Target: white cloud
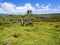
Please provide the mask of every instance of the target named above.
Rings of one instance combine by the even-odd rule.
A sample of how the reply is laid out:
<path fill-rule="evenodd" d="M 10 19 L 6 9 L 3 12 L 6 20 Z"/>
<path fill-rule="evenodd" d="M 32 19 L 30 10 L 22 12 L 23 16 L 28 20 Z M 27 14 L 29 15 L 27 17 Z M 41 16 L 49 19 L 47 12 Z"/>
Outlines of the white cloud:
<path fill-rule="evenodd" d="M 40 7 L 39 3 L 36 3 L 35 5 L 38 10 Z"/>
<path fill-rule="evenodd" d="M 46 11 L 50 10 L 50 4 L 51 6 L 50 2 L 49 4 L 45 6 L 43 5 L 41 5 L 41 8 L 43 8 L 39 10 Z"/>
<path fill-rule="evenodd" d="M 35 8 L 30 4 L 28 3 L 23 6 L 27 8 L 27 10 L 31 10 L 35 11 Z"/>
<path fill-rule="evenodd" d="M 1 6 L 5 8 L 14 8 L 15 6 L 15 5 L 8 3 L 6 3 L 6 2 L 1 5 Z"/>
<path fill-rule="evenodd" d="M 39 3 L 36 3 L 35 6 L 40 6 Z"/>
<path fill-rule="evenodd" d="M 25 11 L 29 10 L 35 11 L 35 8 L 30 4 L 28 3 L 23 6 L 17 7 L 16 6 L 16 10 L 18 11 L 27 12 Z"/>
<path fill-rule="evenodd" d="M 16 5 L 8 3 L 5 2 L 5 3 L 0 4 L 1 5 L 0 8 L 0 13 L 16 13 L 27 12 L 25 11 L 30 10 L 35 11 L 35 8 L 29 3 L 28 3 L 23 6 L 19 6 L 17 7 Z"/>
<path fill-rule="evenodd" d="M 50 8 L 49 8 L 51 4 L 49 3 L 47 6 L 43 7 L 42 8 L 46 10 L 50 10 Z"/>
<path fill-rule="evenodd" d="M 56 7 L 58 8 L 52 9 L 50 8 L 51 4 L 49 2 L 49 4 L 45 6 L 46 5 L 39 5 L 39 3 L 36 3 L 35 6 L 37 7 L 34 7 L 29 3 L 24 4 L 24 6 L 17 6 L 11 3 L 4 2 L 6 3 L 0 3 L 0 13 L 12 13 L 10 14 L 15 13 L 13 14 L 20 13 L 26 13 L 27 10 L 32 10 L 32 11 L 37 13 L 40 12 L 38 13 L 44 12 L 42 13 L 46 12 L 51 11 L 49 12 L 60 12 L 59 10 L 60 8 L 60 6 Z"/>
<path fill-rule="evenodd" d="M 39 3 L 36 3 L 35 5 L 37 9 L 35 10 L 37 11 L 41 11 L 39 12 L 44 11 L 42 12 L 50 10 L 50 4 L 51 6 L 50 2 L 49 4 L 45 6 L 46 5 L 39 5 Z"/>
<path fill-rule="evenodd" d="M 5 13 L 11 13 L 15 12 L 15 7 L 17 6 L 9 3 L 4 2 L 6 3 L 1 3 L 1 5 L 0 10 L 1 8 L 0 12 Z"/>

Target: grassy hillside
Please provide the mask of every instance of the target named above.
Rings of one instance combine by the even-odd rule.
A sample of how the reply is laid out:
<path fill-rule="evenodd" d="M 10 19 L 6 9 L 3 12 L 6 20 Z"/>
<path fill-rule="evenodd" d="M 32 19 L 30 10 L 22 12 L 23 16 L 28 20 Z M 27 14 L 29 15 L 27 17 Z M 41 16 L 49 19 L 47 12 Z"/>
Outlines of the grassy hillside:
<path fill-rule="evenodd" d="M 0 45 L 60 45 L 60 18 L 56 18 L 56 17 L 60 17 L 60 15 L 10 15 L 10 16 L 3 16 L 3 17 L 0 17 Z M 30 18 L 32 19 L 33 22 L 32 22 L 32 25 L 29 24 L 28 25 L 21 26 L 21 21 L 15 21 L 20 19 L 21 17 L 27 21 L 25 24 L 31 21 Z M 48 19 L 48 21 L 46 21 L 45 19 Z M 35 19 L 35 21 L 33 21 L 33 19 Z M 39 18 L 39 19 L 36 19 L 36 18 Z M 50 18 L 52 21 L 50 21 Z M 36 21 L 36 20 L 39 20 L 39 21 Z M 40 21 L 39 19 L 41 19 Z M 49 17 L 49 18 L 46 18 Z M 27 20 L 27 19 L 29 19 Z M 43 18 L 42 18 L 43 17 Z M 42 19 L 41 18 L 42 18 Z M 53 19 L 54 19 L 54 20 Z M 58 19 L 59 19 L 59 20 Z M 43 21 L 42 21 L 43 20 Z M 58 20 L 58 21 L 57 20 Z"/>

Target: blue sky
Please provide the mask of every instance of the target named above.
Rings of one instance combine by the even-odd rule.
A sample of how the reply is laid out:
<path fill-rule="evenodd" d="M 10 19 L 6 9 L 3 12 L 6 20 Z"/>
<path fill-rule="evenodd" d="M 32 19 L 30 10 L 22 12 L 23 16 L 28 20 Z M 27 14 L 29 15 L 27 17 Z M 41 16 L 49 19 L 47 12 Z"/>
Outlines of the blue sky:
<path fill-rule="evenodd" d="M 33 11 L 32 13 L 40 14 L 43 13 L 60 13 L 60 0 L 0 0 L 0 13 L 9 13 L 13 14 L 11 13 L 16 14 L 25 14 L 28 9 L 29 11 L 29 9 Z"/>

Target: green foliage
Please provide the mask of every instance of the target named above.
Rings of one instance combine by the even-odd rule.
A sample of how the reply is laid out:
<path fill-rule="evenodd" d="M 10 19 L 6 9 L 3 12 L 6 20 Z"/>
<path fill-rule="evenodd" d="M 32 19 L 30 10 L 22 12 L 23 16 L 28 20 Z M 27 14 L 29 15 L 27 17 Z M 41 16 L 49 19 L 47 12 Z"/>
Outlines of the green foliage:
<path fill-rule="evenodd" d="M 8 24 L 10 22 L 6 21 L 0 20 L 0 25 Z"/>
<path fill-rule="evenodd" d="M 29 25 L 30 22 L 29 21 L 31 21 L 31 20 L 29 20 L 25 24 L 28 24 L 28 26 L 21 26 L 21 22 L 17 22 L 17 23 L 11 23 L 10 21 L 8 21 L 8 19 L 14 18 L 14 19 L 21 18 L 21 17 L 25 19 L 25 18 L 32 18 L 35 19 L 35 18 L 40 18 L 40 17 L 46 18 L 46 17 L 49 17 L 48 19 L 51 19 L 52 20 L 52 17 L 54 17 L 54 18 L 57 19 L 55 18 L 56 16 L 55 17 L 51 15 L 51 16 L 48 15 L 48 16 L 41 16 L 41 15 L 39 15 L 37 16 L 37 15 L 23 15 L 23 16 L 19 15 L 17 16 L 17 15 L 13 15 L 13 16 L 5 16 L 6 17 L 0 18 L 0 45 L 60 45 L 60 21 L 57 22 L 51 22 L 51 21 L 48 21 L 48 22 L 47 21 L 42 22 L 41 20 L 40 22 L 33 22 L 32 25 Z M 59 17 L 58 15 L 57 17 Z M 8 25 L 10 25 L 8 26 Z M 52 17 L 51 16 L 52 16 Z M 27 20 L 27 19 L 26 19 Z M 10 27 L 9 26 L 10 26 Z"/>
<path fill-rule="evenodd" d="M 15 23 L 12 27 L 12 25 L 9 27 L 2 27 L 5 29 L 1 30 L 0 31 L 0 45 L 4 45 L 2 44 L 8 45 L 6 44 L 10 42 L 7 42 L 7 40 L 11 40 L 11 43 L 9 44 L 14 45 L 59 45 L 60 43 L 60 32 L 59 28 L 60 30 L 59 26 L 58 28 L 54 27 L 57 26 L 59 23 L 60 25 L 60 22 L 34 22 L 33 25 L 35 26 L 31 27 L 33 26 L 23 26 L 25 27 L 18 25 L 21 23 Z"/>

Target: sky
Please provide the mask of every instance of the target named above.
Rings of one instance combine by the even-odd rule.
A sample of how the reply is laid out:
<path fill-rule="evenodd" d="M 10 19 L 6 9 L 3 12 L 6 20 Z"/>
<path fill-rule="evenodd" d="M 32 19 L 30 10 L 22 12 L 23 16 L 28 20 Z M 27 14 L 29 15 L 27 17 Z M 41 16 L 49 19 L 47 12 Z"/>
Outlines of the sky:
<path fill-rule="evenodd" d="M 0 0 L 0 13 L 3 14 L 1 13 L 6 14 L 24 14 L 28 11 L 26 10 L 32 10 L 32 13 L 35 14 L 42 14 L 55 13 L 60 13 L 60 0 Z"/>

